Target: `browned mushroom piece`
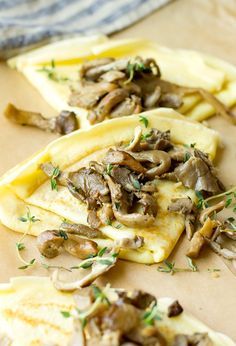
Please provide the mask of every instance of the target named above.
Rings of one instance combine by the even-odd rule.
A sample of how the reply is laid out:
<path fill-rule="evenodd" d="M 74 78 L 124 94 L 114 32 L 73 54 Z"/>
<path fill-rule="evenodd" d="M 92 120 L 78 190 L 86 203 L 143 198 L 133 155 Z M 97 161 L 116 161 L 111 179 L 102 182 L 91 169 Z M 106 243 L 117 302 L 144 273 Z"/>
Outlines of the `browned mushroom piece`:
<path fill-rule="evenodd" d="M 115 183 L 110 176 L 106 175 L 106 179 L 110 190 L 112 203 L 113 212 L 116 220 L 125 225 L 129 227 L 149 227 L 153 224 L 155 220 L 155 216 L 152 214 L 144 214 L 137 212 L 133 212 L 129 213 L 128 211 L 129 207 L 129 203 L 128 199 L 126 195 L 122 190 L 120 185 Z M 148 208 L 149 213 L 150 212 L 150 208 Z M 116 207 L 119 205 L 119 208 Z"/>
<path fill-rule="evenodd" d="M 113 165 L 118 164 L 120 165 L 129 167 L 132 171 L 139 173 L 145 173 L 146 171 L 146 169 L 136 160 L 128 153 L 124 151 L 120 150 L 109 149 L 104 159 L 104 163 L 107 164 L 111 164 Z"/>
<path fill-rule="evenodd" d="M 195 204 L 193 202 L 190 197 L 185 197 L 181 198 L 174 198 L 171 200 L 171 204 L 168 206 L 168 210 L 174 212 L 178 212 L 185 215 L 189 214 L 196 210 Z"/>
<path fill-rule="evenodd" d="M 116 89 L 111 91 L 105 96 L 102 99 L 99 103 L 97 107 L 93 110 L 93 114 L 97 118 L 93 121 L 93 125 L 94 123 L 98 123 L 104 120 L 106 116 L 108 116 L 113 108 L 118 104 L 124 100 L 128 95 L 127 91 L 123 89 L 119 88 Z M 91 118 L 88 114 L 88 116 L 91 121 Z"/>
<path fill-rule="evenodd" d="M 88 109 L 92 109 L 95 105 L 96 106 L 99 101 L 103 96 L 117 88 L 117 85 L 113 83 L 104 82 L 96 83 L 85 82 L 83 83 L 79 83 L 79 86 L 77 91 L 73 91 L 70 96 L 69 102 L 68 102 L 70 106 L 80 107 Z"/>
<path fill-rule="evenodd" d="M 60 113 L 58 117 L 56 117 L 55 126 L 55 131 L 58 133 L 63 135 L 68 134 L 78 129 L 79 128 L 78 123 L 78 121 L 75 113 L 71 111 L 67 111 L 65 110 L 61 112 Z"/>
<path fill-rule="evenodd" d="M 104 58 L 99 58 L 91 60 L 84 62 L 81 68 L 80 73 L 81 77 L 85 77 L 86 79 L 86 72 L 92 68 L 93 68 L 104 65 L 108 64 L 114 61 L 115 59 L 110 57 L 106 57 Z"/>
<path fill-rule="evenodd" d="M 212 220 L 208 217 L 201 228 L 201 229 L 195 232 L 190 242 L 190 245 L 187 254 L 188 257 L 193 258 L 197 258 L 199 255 L 202 248 L 206 242 L 206 239 L 210 239 L 213 233 L 215 228 L 217 225 L 216 221 Z"/>
<path fill-rule="evenodd" d="M 9 103 L 4 111 L 4 115 L 11 121 L 21 125 L 32 126 L 47 131 L 58 133 L 63 135 L 71 132 L 78 129 L 78 123 L 76 115 L 74 112 L 66 111 L 62 111 L 58 116 L 51 118 L 45 118 L 42 114 L 35 112 L 27 111 L 16 108 L 13 104 Z"/>
<path fill-rule="evenodd" d="M 179 165 L 174 171 L 175 175 L 179 181 L 181 181 L 184 186 L 192 189 L 196 191 L 204 191 L 209 193 L 216 194 L 221 191 L 222 191 L 222 187 L 214 173 L 204 160 L 199 157 L 191 156 L 186 162 Z"/>
<path fill-rule="evenodd" d="M 91 168 L 86 168 L 84 167 L 77 171 L 78 172 L 73 172 L 69 173 L 69 182 L 68 187 L 70 191 L 75 197 L 87 202 L 89 209 L 96 209 L 99 204 L 102 203 L 109 202 L 110 199 L 109 194 L 109 190 L 106 182 L 101 174 Z"/>
<path fill-rule="evenodd" d="M 225 205 L 225 201 L 224 200 L 210 207 L 208 207 L 202 210 L 199 215 L 199 221 L 202 223 L 200 224 L 204 224 L 205 220 L 209 217 L 214 213 L 216 213 L 224 209 Z"/>
<path fill-rule="evenodd" d="M 146 95 L 144 101 L 144 107 L 148 109 L 153 108 L 154 108 L 160 99 L 161 97 L 161 90 L 160 86 L 157 85 L 153 91 L 153 92 Z"/>
<path fill-rule="evenodd" d="M 179 95 L 172 93 L 164 93 L 160 98 L 159 102 L 159 106 L 164 107 L 170 108 L 177 109 L 181 107 L 183 103 L 182 97 L 179 96 Z"/>
<path fill-rule="evenodd" d="M 50 178 L 54 176 L 55 169 L 58 168 L 58 175 L 54 177 L 54 178 L 58 184 L 63 186 L 67 186 L 68 173 L 60 171 L 58 167 L 56 167 L 50 162 L 45 162 L 47 163 L 43 163 L 40 165 L 40 169 Z"/>
<path fill-rule="evenodd" d="M 169 169 L 171 165 L 171 159 L 169 155 L 169 154 L 164 151 L 158 150 L 146 150 L 148 151 L 137 152 L 139 153 L 132 152 L 128 153 L 132 156 L 138 161 L 141 162 L 146 162 L 152 163 L 154 167 L 149 169 L 145 172 L 145 175 L 150 178 L 155 178 L 153 177 L 159 176 L 167 172 Z"/>
<path fill-rule="evenodd" d="M 95 210 L 90 210 L 88 213 L 87 221 L 90 227 L 94 228 L 95 229 L 99 228 L 101 225 L 101 221 L 97 214 L 97 211 Z"/>
<path fill-rule="evenodd" d="M 88 80 L 92 80 L 96 81 L 100 76 L 107 72 L 112 71 L 125 71 L 128 63 L 129 62 L 129 58 L 122 58 L 124 59 L 120 59 L 114 60 L 108 63 L 102 64 L 86 69 L 85 78 Z"/>
<path fill-rule="evenodd" d="M 51 231 L 45 231 L 39 234 L 37 238 L 37 245 L 38 249 L 42 255 L 48 258 L 53 258 L 59 255 L 60 250 L 62 247 L 64 243 L 65 239 L 59 235 L 59 232 L 54 230 L 49 230 Z"/>
<path fill-rule="evenodd" d="M 98 247 L 96 243 L 93 241 L 87 239 L 81 238 L 80 237 L 76 235 L 68 234 L 68 239 L 65 240 L 63 244 L 65 250 L 72 255 L 81 259 L 85 259 L 89 257 L 88 256 L 92 255 L 92 256 L 96 255 L 98 251 Z"/>
<path fill-rule="evenodd" d="M 137 308 L 140 309 L 147 309 L 152 303 L 156 303 L 157 301 L 156 297 L 146 292 L 139 290 L 134 290 L 129 294 L 125 296 L 125 301 L 127 301 L 129 302 Z"/>
<path fill-rule="evenodd" d="M 61 229 L 66 231 L 68 233 L 86 237 L 91 239 L 96 238 L 102 238 L 103 236 L 102 232 L 100 230 L 93 228 L 86 226 L 88 225 L 80 224 L 73 224 L 65 222 L 64 221 L 61 225 Z"/>
<path fill-rule="evenodd" d="M 213 251 L 217 254 L 223 257 L 228 260 L 236 260 L 236 253 L 235 249 L 230 249 L 225 247 L 218 242 L 217 243 L 218 239 L 216 241 L 210 240 L 208 238 L 207 242 Z"/>
<path fill-rule="evenodd" d="M 136 151 L 136 150 L 139 146 L 140 142 L 142 138 L 142 130 L 141 126 L 137 126 L 134 131 L 134 136 L 130 142 L 126 147 L 126 151 Z"/>
<path fill-rule="evenodd" d="M 173 146 L 170 140 L 170 131 L 168 130 L 164 132 L 157 130 L 159 129 L 154 129 L 152 128 L 149 133 L 149 134 L 140 144 L 140 150 L 165 150 L 163 151 L 169 150 Z"/>
<path fill-rule="evenodd" d="M 132 95 L 129 97 L 127 97 L 112 109 L 109 115 L 110 115 L 111 118 L 113 118 L 130 115 L 139 113 L 142 111 L 141 100 L 138 96 Z"/>
<path fill-rule="evenodd" d="M 125 73 L 120 71 L 114 70 L 110 70 L 112 71 L 105 72 L 104 74 L 100 75 L 99 80 L 109 82 L 114 82 L 125 78 Z"/>
<path fill-rule="evenodd" d="M 175 336 L 173 346 L 193 346 L 191 345 L 198 346 L 213 346 L 213 343 L 209 337 L 207 333 L 195 333 L 191 335 L 187 335 L 181 334 Z"/>
<path fill-rule="evenodd" d="M 121 247 L 122 248 L 136 249 L 141 248 L 144 244 L 144 238 L 140 236 L 136 236 L 133 238 L 123 238 L 116 241 L 117 246 Z"/>
<path fill-rule="evenodd" d="M 178 316 L 179 315 L 183 312 L 183 308 L 182 307 L 178 301 L 177 299 L 176 301 L 174 301 L 169 307 L 168 305 L 168 310 L 167 315 L 169 318 Z"/>

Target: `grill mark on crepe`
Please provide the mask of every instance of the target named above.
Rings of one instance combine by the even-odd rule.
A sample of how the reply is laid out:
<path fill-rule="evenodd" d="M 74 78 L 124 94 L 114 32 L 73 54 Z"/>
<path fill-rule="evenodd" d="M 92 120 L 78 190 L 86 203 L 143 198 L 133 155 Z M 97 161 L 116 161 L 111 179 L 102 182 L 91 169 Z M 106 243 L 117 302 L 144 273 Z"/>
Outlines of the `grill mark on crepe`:
<path fill-rule="evenodd" d="M 21 312 L 16 310 L 9 309 L 5 309 L 4 311 L 3 309 L 3 313 L 7 319 L 18 319 L 25 323 L 30 325 L 33 327 L 40 325 L 46 326 L 57 331 L 66 336 L 70 336 L 71 334 L 71 332 L 70 331 L 66 331 L 61 328 L 61 326 L 55 325 L 50 322 L 44 320 L 39 318 L 34 318 L 30 316 L 28 316 Z"/>

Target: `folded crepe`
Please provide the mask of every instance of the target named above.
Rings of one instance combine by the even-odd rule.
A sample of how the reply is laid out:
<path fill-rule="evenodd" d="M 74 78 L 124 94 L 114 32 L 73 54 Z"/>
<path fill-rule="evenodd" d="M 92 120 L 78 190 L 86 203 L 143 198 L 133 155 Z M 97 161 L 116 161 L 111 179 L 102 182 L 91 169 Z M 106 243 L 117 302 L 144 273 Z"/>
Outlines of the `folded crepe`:
<path fill-rule="evenodd" d="M 75 197 L 66 186 L 57 186 L 57 189 L 52 189 L 52 181 L 44 172 L 41 165 L 50 162 L 62 172 L 75 172 L 84 167 L 88 167 L 90 161 L 96 161 L 101 162 L 108 150 L 122 143 L 126 145 L 133 139 L 134 133 L 141 120 L 145 119 L 148 127 L 143 129 L 144 132 L 154 128 L 160 131 L 170 131 L 171 142 L 184 148 L 189 147 L 194 143 L 194 148 L 208 154 L 211 160 L 215 158 L 219 137 L 217 132 L 182 116 L 170 109 L 160 109 L 143 113 L 141 117 L 133 116 L 119 118 L 101 123 L 86 130 L 79 130 L 58 139 L 51 143 L 44 149 L 6 173 L 0 180 L 0 220 L 2 224 L 14 231 L 37 236 L 42 232 L 48 230 L 59 230 L 64 219 L 71 223 L 87 225 L 88 211 L 86 203 Z M 167 258 L 173 249 L 185 227 L 185 217 L 181 213 L 169 212 L 168 207 L 173 198 L 190 197 L 193 202 L 198 201 L 194 190 L 183 186 L 183 184 L 165 179 L 157 179 L 157 192 L 154 196 L 157 209 L 152 225 L 143 225 L 127 226 L 116 221 L 103 223 L 99 228 L 102 233 L 102 237 L 97 236 L 94 240 L 99 247 L 110 246 L 116 241 L 129 238 L 141 237 L 144 241 L 141 247 L 134 249 L 122 249 L 119 257 L 141 263 L 150 263 L 159 262 Z M 21 222 L 28 211 L 38 222 Z"/>
<path fill-rule="evenodd" d="M 86 309 L 84 305 L 88 305 L 88 298 L 84 292 L 72 293 L 64 293 L 56 290 L 48 277 L 18 277 L 11 279 L 9 283 L 0 284 L 0 344 L 3 346 L 7 345 L 12 346 L 31 346 L 35 345 L 40 346 L 50 345 L 61 346 L 83 345 L 83 336 L 80 340 L 81 330 L 79 316 L 88 316 L 86 320 L 88 326 L 83 322 L 84 331 L 87 337 L 87 330 L 89 326 L 89 313 L 85 314 Z M 180 305 L 170 298 L 158 298 L 156 305 L 152 302 L 155 297 L 139 291 L 135 291 L 136 296 L 140 294 L 139 308 L 143 309 L 147 313 L 143 317 L 147 322 L 147 329 L 153 329 L 153 326 L 148 325 L 153 323 L 159 332 L 165 337 L 167 346 L 172 346 L 174 337 L 178 334 L 185 335 L 202 335 L 209 338 L 207 345 L 218 346 L 232 346 L 236 344 L 228 337 L 209 328 L 187 312 L 183 311 Z M 93 304 L 94 309 L 99 304 L 103 305 L 103 309 L 100 313 L 105 309 L 110 307 L 100 300 L 99 293 L 103 291 L 109 299 L 110 304 L 116 301 L 115 290 L 108 287 L 100 289 L 96 286 L 96 303 Z M 120 289 L 116 292 L 120 292 L 121 298 L 125 294 L 132 294 Z M 150 309 L 146 307 L 149 303 L 152 308 L 152 318 L 150 315 Z M 170 317 L 170 307 L 172 304 L 172 317 Z M 105 345 L 118 345 L 111 342 Z M 126 315 L 130 313 L 130 309 L 127 309 Z M 88 338 L 88 345 L 92 341 Z M 153 314 L 155 310 L 156 308 L 157 315 Z M 115 315 L 111 315 L 110 318 L 115 318 Z M 119 304 L 123 304 L 121 299 Z M 118 322 L 121 326 L 122 321 Z M 140 302 L 143 306 L 140 308 Z M 104 345 L 102 342 L 98 345 Z M 132 305 L 130 308 L 135 309 Z M 75 334 L 75 327 L 77 331 Z"/>
<path fill-rule="evenodd" d="M 68 102 L 71 92 L 71 88 L 77 88 L 79 76 L 79 71 L 82 65 L 86 61 L 92 61 L 96 59 L 110 57 L 115 59 L 140 57 L 155 59 L 160 69 L 162 78 L 167 81 L 186 87 L 195 87 L 202 88 L 211 93 L 227 107 L 233 107 L 236 103 L 236 68 L 228 63 L 212 56 L 194 51 L 178 49 L 172 49 L 160 46 L 156 43 L 145 40 L 135 39 L 111 40 L 103 36 L 96 36 L 88 38 L 75 38 L 54 43 L 20 56 L 13 58 L 8 61 L 9 65 L 22 72 L 26 77 L 36 88 L 50 105 L 59 112 L 66 110 L 75 112 L 82 128 L 90 126 L 87 118 L 88 112 L 85 108 L 70 106 Z M 187 117 L 193 119 L 200 121 L 204 120 L 215 114 L 215 109 L 212 105 L 205 101 L 197 94 L 183 96 L 183 104 L 179 107 L 178 111 Z"/>

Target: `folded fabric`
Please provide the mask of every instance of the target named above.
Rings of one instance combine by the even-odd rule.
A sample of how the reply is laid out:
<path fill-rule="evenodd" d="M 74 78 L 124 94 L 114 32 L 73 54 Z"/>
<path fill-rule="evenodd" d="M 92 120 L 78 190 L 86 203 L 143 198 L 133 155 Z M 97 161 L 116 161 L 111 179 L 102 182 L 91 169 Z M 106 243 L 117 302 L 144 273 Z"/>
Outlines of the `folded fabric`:
<path fill-rule="evenodd" d="M 100 33 L 109 34 L 122 29 L 128 26 L 159 8 L 173 0 L 120 0 L 116 1 L 106 0 L 17 0 L 0 0 L 0 58 L 6 58 L 33 46 L 66 36 L 72 36 L 75 34 L 88 35 Z"/>

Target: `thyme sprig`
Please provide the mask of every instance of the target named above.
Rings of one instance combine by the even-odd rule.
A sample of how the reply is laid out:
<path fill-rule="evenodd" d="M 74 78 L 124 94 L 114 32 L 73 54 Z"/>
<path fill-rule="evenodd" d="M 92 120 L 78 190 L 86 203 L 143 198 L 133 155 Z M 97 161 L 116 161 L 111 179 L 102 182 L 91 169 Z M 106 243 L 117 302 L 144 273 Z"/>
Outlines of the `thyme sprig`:
<path fill-rule="evenodd" d="M 123 83 L 127 84 L 132 81 L 134 77 L 136 72 L 151 72 L 151 68 L 145 66 L 143 62 L 136 61 L 134 60 L 133 62 L 131 61 L 128 62 L 127 67 L 127 72 L 129 76 L 128 80 L 127 80 Z"/>
<path fill-rule="evenodd" d="M 145 324 L 151 326 L 149 325 L 154 325 L 155 321 L 158 320 L 162 320 L 162 313 L 158 310 L 158 306 L 156 302 L 154 302 L 147 310 L 142 317 L 142 319 L 144 323 Z"/>
<path fill-rule="evenodd" d="M 159 266 L 157 269 L 157 271 L 165 273 L 169 273 L 169 274 L 173 275 L 178 272 L 197 272 L 198 270 L 198 268 L 191 258 L 187 257 L 187 262 L 189 267 L 187 268 L 179 268 L 175 266 L 175 262 L 170 262 L 166 260 L 162 262 L 166 265 L 164 266 Z"/>
<path fill-rule="evenodd" d="M 148 127 L 149 123 L 148 119 L 144 116 L 141 116 L 140 114 L 139 118 L 139 122 L 143 124 L 145 127 L 146 129 Z"/>
<path fill-rule="evenodd" d="M 19 259 L 24 265 L 17 268 L 23 270 L 33 266 L 34 265 L 36 261 L 35 258 L 34 258 L 28 262 L 22 257 L 21 252 L 26 249 L 26 247 L 23 241 L 31 228 L 31 227 L 33 225 L 31 224 L 41 220 L 34 215 L 32 215 L 30 210 L 28 206 L 27 208 L 27 212 L 25 216 L 21 216 L 18 218 L 21 222 L 26 223 L 28 223 L 28 228 L 26 231 L 16 244 L 17 256 Z"/>
<path fill-rule="evenodd" d="M 53 81 L 58 83 L 70 81 L 68 77 L 59 76 L 58 71 L 56 69 L 56 65 L 54 60 L 51 60 L 50 66 L 44 66 L 36 71 L 40 72 L 45 73 L 49 79 Z"/>
<path fill-rule="evenodd" d="M 91 267 L 94 263 L 98 263 L 107 266 L 109 266 L 114 264 L 119 253 L 117 252 L 111 254 L 107 254 L 107 247 L 103 247 L 95 256 L 90 256 L 86 259 L 81 262 L 78 266 L 74 266 L 69 269 L 78 269 L 82 268 L 83 269 L 87 269 Z"/>
<path fill-rule="evenodd" d="M 61 171 L 60 173 L 60 170 L 58 166 L 56 167 L 55 167 L 53 171 L 51 176 L 50 177 L 51 189 L 54 190 L 58 191 L 58 186 L 56 178 L 60 175 Z"/>

